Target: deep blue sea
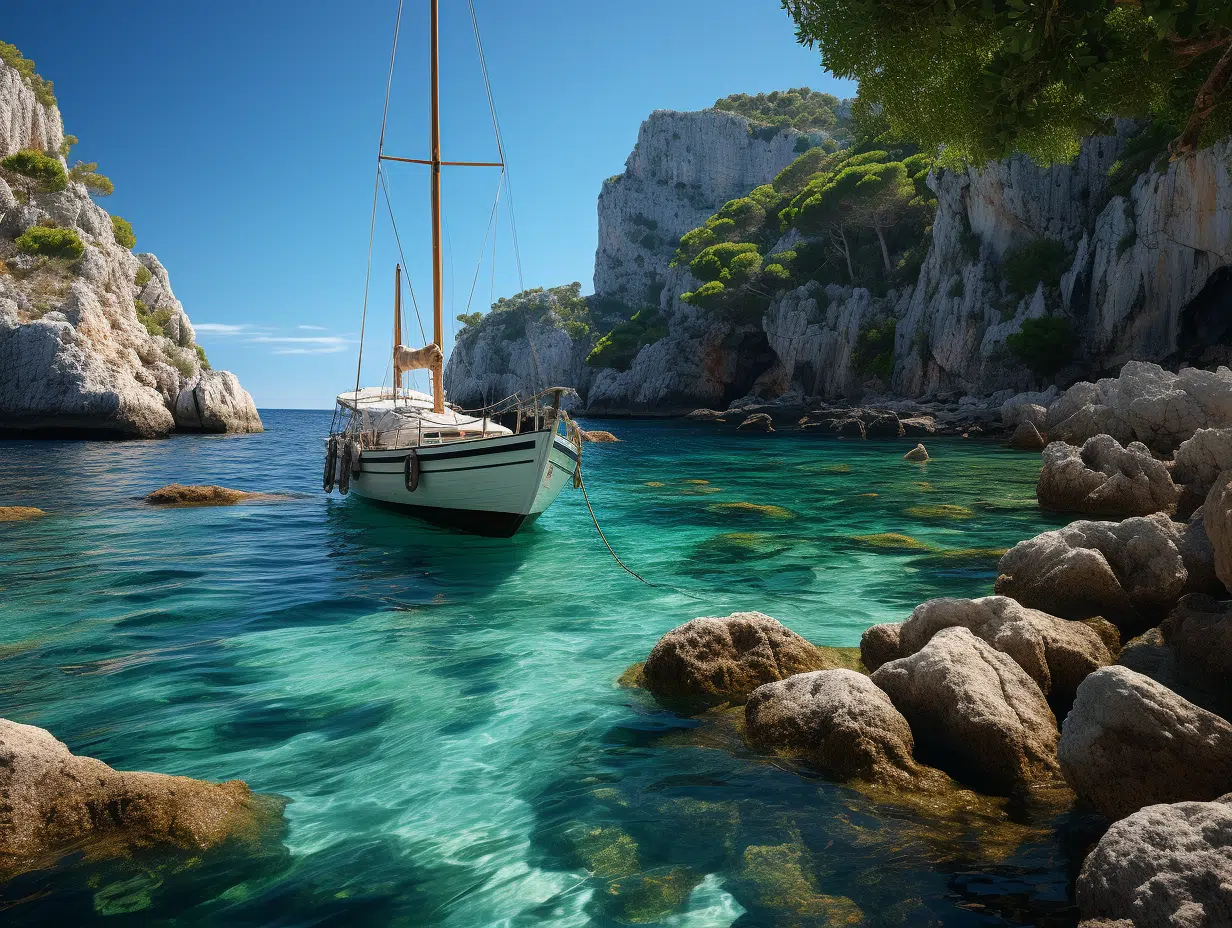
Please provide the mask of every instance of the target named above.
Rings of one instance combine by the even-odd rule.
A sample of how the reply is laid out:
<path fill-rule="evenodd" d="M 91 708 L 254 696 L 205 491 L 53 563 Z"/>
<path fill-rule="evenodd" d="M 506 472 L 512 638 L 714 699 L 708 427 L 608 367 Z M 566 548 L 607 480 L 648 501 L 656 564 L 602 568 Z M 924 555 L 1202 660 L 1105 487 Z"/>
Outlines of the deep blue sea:
<path fill-rule="evenodd" d="M 927 597 L 990 594 L 999 550 L 1053 525 L 1033 503 L 1038 457 L 960 439 L 932 439 L 929 464 L 905 463 L 906 442 L 841 441 L 788 433 L 754 436 L 676 422 L 606 422 L 623 443 L 585 446 L 584 469 L 597 515 L 617 553 L 645 577 L 689 592 L 644 586 L 617 568 L 596 534 L 579 493 L 569 488 L 539 522 L 508 541 L 455 535 L 319 489 L 322 442 L 331 414 L 266 410 L 263 436 L 185 436 L 157 442 L 0 442 L 0 505 L 41 506 L 50 515 L 34 522 L 0 524 L 0 716 L 47 728 L 74 750 L 119 767 L 248 782 L 255 790 L 287 796 L 285 832 L 263 852 L 66 864 L 0 885 L 3 925 L 556 926 L 966 925 L 1072 924 L 1071 881 L 1079 859 L 1066 814 L 996 803 L 958 811 L 881 807 L 786 760 L 761 758 L 744 747 L 730 719 L 681 720 L 615 680 L 669 629 L 693 617 L 760 609 L 819 644 L 854 646 L 868 624 L 901 619 Z M 140 497 L 169 482 L 217 484 L 292 496 L 287 501 L 220 508 L 152 509 Z"/>

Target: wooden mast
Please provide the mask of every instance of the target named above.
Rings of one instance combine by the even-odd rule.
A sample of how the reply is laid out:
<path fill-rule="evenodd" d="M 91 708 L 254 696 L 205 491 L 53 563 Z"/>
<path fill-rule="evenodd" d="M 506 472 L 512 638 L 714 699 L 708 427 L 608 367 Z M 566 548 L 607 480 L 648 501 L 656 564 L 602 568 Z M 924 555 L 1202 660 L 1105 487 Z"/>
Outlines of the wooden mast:
<path fill-rule="evenodd" d="M 402 373 L 398 366 L 397 359 L 398 348 L 402 343 L 401 291 L 401 266 L 396 264 L 395 283 L 394 316 L 394 355 L 393 362 L 395 397 L 395 402 L 402 388 Z"/>
<path fill-rule="evenodd" d="M 433 254 L 433 308 L 434 344 L 443 350 L 443 268 L 441 202 L 441 163 L 439 112 L 439 0 L 429 0 L 431 48 L 430 61 L 430 110 L 431 130 L 430 135 L 432 232 Z M 433 364 L 432 371 L 434 413 L 444 413 L 443 355 L 441 360 Z"/>

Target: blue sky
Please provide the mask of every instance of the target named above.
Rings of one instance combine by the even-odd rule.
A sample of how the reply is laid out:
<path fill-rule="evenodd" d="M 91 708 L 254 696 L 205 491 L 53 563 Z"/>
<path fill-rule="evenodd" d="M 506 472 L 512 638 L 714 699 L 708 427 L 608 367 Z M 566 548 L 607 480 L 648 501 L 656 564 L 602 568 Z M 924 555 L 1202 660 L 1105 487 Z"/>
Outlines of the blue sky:
<path fill-rule="evenodd" d="M 134 223 L 139 249 L 162 259 L 215 367 L 234 370 L 261 407 L 331 407 L 334 395 L 354 384 L 377 142 L 396 0 L 340 4 L 314 0 L 195 4 L 136 2 L 59 7 L 25 0 L 0 0 L 0 39 L 16 44 L 55 85 L 67 129 L 82 140 L 72 157 L 98 161 L 117 189 L 102 205 Z M 768 91 L 803 85 L 849 97 L 855 88 L 824 73 L 815 53 L 795 45 L 792 24 L 776 0 L 625 0 L 621 3 L 475 0 L 507 148 L 525 285 L 547 287 L 580 279 L 589 293 L 596 237 L 596 198 L 603 179 L 621 171 L 642 120 L 654 109 L 699 109 L 730 93 Z M 465 0 L 442 0 L 444 158 L 488 161 L 496 156 Z M 465 309 L 499 174 L 485 169 L 454 169 L 446 175 L 446 350 L 453 317 Z M 406 0 L 386 152 L 411 157 L 426 156 L 426 2 Z M 388 175 L 402 240 L 430 336 L 425 168 L 398 164 Z M 375 385 L 386 375 L 395 251 L 383 202 L 379 214 L 363 382 Z M 494 282 L 485 263 L 472 309 L 487 309 L 489 292 L 509 296 L 519 285 L 504 211 Z"/>

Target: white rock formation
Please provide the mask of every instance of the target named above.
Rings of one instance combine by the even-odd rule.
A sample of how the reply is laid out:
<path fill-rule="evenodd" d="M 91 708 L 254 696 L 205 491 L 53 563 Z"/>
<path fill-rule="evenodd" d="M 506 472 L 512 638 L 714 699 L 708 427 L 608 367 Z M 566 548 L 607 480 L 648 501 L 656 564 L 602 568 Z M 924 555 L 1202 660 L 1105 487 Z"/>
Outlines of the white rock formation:
<path fill-rule="evenodd" d="M 158 437 L 175 430 L 177 403 L 186 389 L 198 399 L 200 428 L 211 431 L 261 431 L 261 422 L 250 397 L 229 373 L 203 371 L 192 326 L 172 291 L 166 271 L 153 255 L 135 255 L 116 242 L 110 215 L 93 202 L 85 187 L 73 182 L 62 192 L 19 194 L 0 176 L 0 431 Z M 54 151 L 63 139 L 59 109 L 41 105 L 16 71 L 0 63 L 0 155 L 31 147 Z M 39 257 L 21 253 L 13 240 L 39 222 L 75 231 L 85 247 L 79 260 Z M 138 300 L 163 333 L 153 335 L 138 317 Z"/>
<path fill-rule="evenodd" d="M 636 145 L 629 157 L 624 172 L 604 182 L 598 201 L 599 238 L 595 264 L 594 289 L 602 297 L 616 299 L 634 308 L 659 304 L 659 291 L 681 236 L 697 227 L 727 203 L 768 182 L 797 157 L 796 144 L 802 133 L 792 129 L 759 128 L 741 116 L 712 109 L 696 112 L 656 111 L 641 125 Z"/>

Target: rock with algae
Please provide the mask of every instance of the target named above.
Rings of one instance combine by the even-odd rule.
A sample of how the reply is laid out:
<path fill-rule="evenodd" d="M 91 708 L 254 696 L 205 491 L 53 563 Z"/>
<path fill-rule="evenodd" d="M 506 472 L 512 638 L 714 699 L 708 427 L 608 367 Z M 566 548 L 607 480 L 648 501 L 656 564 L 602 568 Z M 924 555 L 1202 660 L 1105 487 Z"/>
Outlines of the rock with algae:
<path fill-rule="evenodd" d="M 39 518 L 47 514 L 42 509 L 31 507 L 0 507 L 0 522 L 10 522 L 27 521 Z"/>
<path fill-rule="evenodd" d="M 816 924 L 830 926 L 857 926 L 865 924 L 865 915 L 856 903 L 848 897 L 821 893 L 810 872 L 809 851 L 799 842 L 778 845 L 754 845 L 746 848 L 734 880 L 737 898 L 753 909 L 770 911 L 787 918 L 786 924 Z M 791 920 L 793 916 L 803 920 L 797 922 Z"/>
<path fill-rule="evenodd" d="M 97 759 L 73 755 L 66 746 L 43 729 L 0 719 L 0 860 L 0 873 L 11 875 L 48 866 L 68 852 L 83 851 L 88 859 L 126 857 L 143 848 L 197 853 L 233 841 L 255 846 L 267 840 L 282 825 L 282 800 L 255 794 L 241 781 L 214 783 L 154 773 L 116 771 Z"/>
<path fill-rule="evenodd" d="M 924 505 L 911 507 L 906 510 L 907 514 L 915 518 L 949 519 L 958 520 L 971 518 L 974 514 L 969 508 L 952 504 L 937 504 L 935 505 Z"/>
<path fill-rule="evenodd" d="M 770 617 L 760 613 L 753 612 L 695 619 L 665 634 L 650 653 L 643 670 L 646 687 L 664 704 L 690 712 L 726 703 L 741 704 L 759 686 L 802 672 L 829 669 L 839 665 L 831 651 L 814 645 Z"/>
<path fill-rule="evenodd" d="M 853 536 L 852 540 L 862 546 L 879 550 L 896 551 L 926 551 L 931 550 L 929 545 L 905 534 L 889 532 L 867 535 Z"/>
<path fill-rule="evenodd" d="M 171 484 L 149 494 L 145 498 L 147 502 L 154 505 L 205 506 L 228 505 L 249 501 L 274 499 L 274 495 L 241 491 L 214 485 L 189 485 Z"/>
<path fill-rule="evenodd" d="M 741 515 L 777 520 L 789 520 L 795 518 L 795 513 L 782 506 L 766 504 L 757 504 L 745 501 L 724 503 L 717 503 L 706 506 L 709 511 L 722 514 Z"/>

